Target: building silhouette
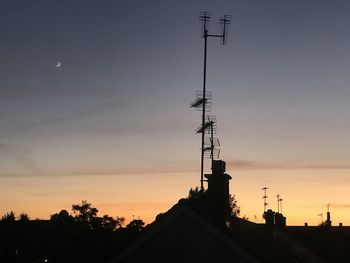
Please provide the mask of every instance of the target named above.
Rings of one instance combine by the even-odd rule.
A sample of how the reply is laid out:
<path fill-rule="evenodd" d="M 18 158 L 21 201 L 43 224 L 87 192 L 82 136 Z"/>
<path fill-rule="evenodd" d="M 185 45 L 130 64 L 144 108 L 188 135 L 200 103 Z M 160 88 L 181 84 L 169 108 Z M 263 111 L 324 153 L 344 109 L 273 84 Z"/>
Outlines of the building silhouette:
<path fill-rule="evenodd" d="M 331 227 L 330 212 L 327 213 L 327 220 L 324 225 L 315 227 L 303 226 L 286 226 L 286 218 L 282 213 L 273 211 L 269 209 L 264 214 L 265 223 L 261 224 L 254 223 L 231 215 L 229 203 L 229 183 L 231 176 L 226 173 L 224 160 L 213 161 L 212 173 L 206 175 L 208 188 L 200 205 L 188 199 L 182 199 L 165 213 L 157 217 L 155 221 L 147 227 L 139 239 L 112 260 L 111 263 L 130 262 L 194 262 L 202 263 L 209 262 L 228 262 L 243 263 L 262 262 L 271 263 L 280 262 L 286 263 L 290 262 L 296 263 L 303 262 L 318 263 L 327 262 L 331 263 L 344 262 L 350 262 L 350 254 L 347 248 L 350 244 L 350 228 L 341 226 Z"/>

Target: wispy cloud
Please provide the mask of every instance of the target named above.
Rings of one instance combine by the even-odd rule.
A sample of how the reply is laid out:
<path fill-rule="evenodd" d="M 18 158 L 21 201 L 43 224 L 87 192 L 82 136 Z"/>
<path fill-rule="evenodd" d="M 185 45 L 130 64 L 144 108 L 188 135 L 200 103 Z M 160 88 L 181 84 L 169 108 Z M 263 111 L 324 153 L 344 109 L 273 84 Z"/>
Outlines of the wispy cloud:
<path fill-rule="evenodd" d="M 31 157 L 30 152 L 29 150 L 19 146 L 18 145 L 3 143 L 0 142 L 0 154 L 4 155 L 12 159 L 22 166 L 22 167 L 31 171 L 36 171 L 37 169 L 36 165 L 34 161 Z"/>
<path fill-rule="evenodd" d="M 31 120 L 10 128 L 2 127 L 0 135 L 0 138 L 4 139 L 13 138 L 19 135 L 36 132 L 41 129 L 51 129 L 55 134 L 65 132 L 84 134 L 98 134 L 102 135 L 109 134 L 125 136 L 136 135 L 140 135 L 156 137 L 161 136 L 170 132 L 185 130 L 188 131 L 188 127 L 191 127 L 192 123 L 188 119 L 178 118 L 168 118 L 165 122 L 161 113 L 155 110 L 155 114 L 148 114 L 146 117 L 144 110 L 138 109 L 133 112 L 124 111 L 134 102 L 107 101 L 93 106 L 81 106 L 81 109 L 76 109 L 63 112 L 60 111 L 52 115 Z M 103 118 L 98 118 L 104 114 Z M 83 122 L 77 122 L 81 120 Z"/>
<path fill-rule="evenodd" d="M 30 192 L 29 194 L 30 196 L 39 197 L 47 197 L 52 195 L 52 193 L 44 192 Z"/>
<path fill-rule="evenodd" d="M 43 169 L 39 169 L 33 161 L 33 163 L 30 170 L 26 171 L 10 172 L 0 171 L 0 178 L 10 177 L 14 178 L 25 177 L 27 178 L 32 177 L 75 177 L 87 176 L 91 177 L 108 176 L 127 176 L 160 175 L 166 176 L 172 174 L 186 174 L 198 171 L 198 167 L 190 162 L 181 162 L 181 166 L 179 163 L 170 161 L 159 161 L 153 164 L 155 165 L 150 164 L 146 165 L 140 165 L 137 167 L 125 167 L 125 164 L 121 167 L 103 168 L 98 167 L 96 168 L 92 167 L 88 167 L 88 165 L 84 168 L 74 168 L 69 171 L 51 171 Z"/>
<path fill-rule="evenodd" d="M 106 112 L 115 110 L 124 107 L 126 103 L 121 103 L 117 101 L 113 101 L 111 102 L 107 102 L 99 104 L 98 105 L 81 110 L 72 111 L 58 116 L 50 116 L 44 119 L 31 121 L 10 129 L 6 130 L 1 134 L 3 138 L 11 137 L 16 135 L 25 133 L 34 129 L 47 126 L 60 124 L 66 122 L 73 121 L 77 119 L 101 114 Z"/>
<path fill-rule="evenodd" d="M 232 169 L 241 170 L 262 170 L 279 169 L 284 170 L 284 169 L 288 170 L 295 169 L 313 169 L 320 170 L 325 169 L 323 170 L 332 169 L 350 169 L 350 164 L 315 164 L 311 163 L 307 164 L 303 163 L 297 163 L 287 162 L 283 163 L 279 162 L 272 163 L 274 162 L 264 162 L 248 160 L 232 160 L 227 162 L 227 163 Z"/>
<path fill-rule="evenodd" d="M 77 169 L 71 172 L 70 175 L 77 176 L 112 176 L 133 175 L 156 174 L 160 174 L 167 175 L 165 174 L 184 173 L 189 173 L 197 171 L 198 167 L 193 164 L 187 163 L 182 163 L 182 165 L 178 165 L 180 163 L 163 161 L 159 161 L 155 166 L 151 167 L 147 166 L 123 168 L 110 168 L 112 169 L 91 168 Z"/>

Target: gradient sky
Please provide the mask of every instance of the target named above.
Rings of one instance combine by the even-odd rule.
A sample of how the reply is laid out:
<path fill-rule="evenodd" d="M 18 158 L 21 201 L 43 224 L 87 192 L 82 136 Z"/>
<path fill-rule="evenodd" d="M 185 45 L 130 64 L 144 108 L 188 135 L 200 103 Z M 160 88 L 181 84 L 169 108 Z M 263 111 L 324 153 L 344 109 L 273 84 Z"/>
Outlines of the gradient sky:
<path fill-rule="evenodd" d="M 213 92 L 212 112 L 218 119 L 218 136 L 221 142 L 221 158 L 227 162 L 227 172 L 232 175 L 230 190 L 236 197 L 244 215 L 260 223 L 263 210 L 262 187 L 269 186 L 270 208 L 277 210 L 276 193 L 283 197 L 283 211 L 287 218 L 287 224 L 320 224 L 319 213 L 326 213 L 326 205 L 330 202 L 333 222 L 350 225 L 350 139 L 350 87 L 350 2 L 338 0 L 265 0 L 172 1 L 164 0 L 137 1 L 131 0 L 33 0 L 2 0 L 0 7 L 0 216 L 9 211 L 26 212 L 33 218 L 46 218 L 62 209 L 70 210 L 71 204 L 87 200 L 103 212 L 114 216 L 139 217 L 150 223 L 159 212 L 164 212 L 188 193 L 189 188 L 199 186 L 200 154 L 200 136 L 194 133 L 200 122 L 200 113 L 190 110 L 189 105 L 202 85 L 203 47 L 198 17 L 199 11 L 208 10 L 214 14 L 208 33 L 219 33 L 218 18 L 225 14 L 232 14 L 227 46 L 222 46 L 217 39 L 208 39 L 208 90 Z"/>

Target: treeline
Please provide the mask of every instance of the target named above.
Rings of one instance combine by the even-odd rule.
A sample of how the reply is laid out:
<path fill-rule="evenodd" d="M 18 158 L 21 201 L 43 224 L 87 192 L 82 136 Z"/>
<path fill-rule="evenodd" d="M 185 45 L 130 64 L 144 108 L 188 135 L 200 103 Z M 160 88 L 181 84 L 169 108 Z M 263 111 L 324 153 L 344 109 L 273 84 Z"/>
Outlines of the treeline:
<path fill-rule="evenodd" d="M 144 228 L 145 224 L 142 219 L 133 219 L 125 226 L 125 217 L 113 217 L 108 215 L 98 216 L 98 210 L 85 200 L 79 204 L 72 205 L 72 214 L 65 210 L 59 212 L 52 215 L 50 220 L 30 220 L 28 214 L 22 212 L 17 218 L 14 212 L 9 212 L 2 216 L 0 220 L 0 262 L 24 262 L 28 263 L 51 262 L 107 262 L 135 239 L 139 236 L 140 231 Z"/>

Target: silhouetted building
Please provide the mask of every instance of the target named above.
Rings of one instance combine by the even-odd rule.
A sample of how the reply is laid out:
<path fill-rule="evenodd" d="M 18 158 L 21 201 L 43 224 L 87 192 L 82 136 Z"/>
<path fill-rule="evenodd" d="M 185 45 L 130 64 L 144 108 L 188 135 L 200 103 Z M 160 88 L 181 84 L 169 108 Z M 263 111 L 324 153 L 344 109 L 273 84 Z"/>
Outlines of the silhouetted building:
<path fill-rule="evenodd" d="M 238 218 L 234 221 L 234 224 L 229 227 L 218 223 L 188 200 L 182 199 L 180 201 L 146 228 L 142 236 L 124 251 L 110 262 L 115 263 L 126 262 L 130 263 L 139 262 L 159 262 L 176 263 L 181 262 L 202 263 L 211 262 L 259 263 L 272 263 L 276 262 L 287 263 L 302 262 L 319 263 L 326 262 L 321 259 L 309 249 L 305 247 L 294 237 L 298 235 L 299 228 L 293 229 L 296 235 L 290 235 L 289 231 L 283 230 L 277 228 L 273 231 L 267 231 L 264 224 L 257 224 Z"/>
<path fill-rule="evenodd" d="M 230 237 L 226 231 L 227 230 L 212 222 L 203 214 L 192 205 L 188 200 L 182 199 L 159 219 L 150 225 L 141 238 L 113 260 L 111 262 L 115 263 L 120 262 L 165 262 L 169 263 L 190 262 L 226 262 L 249 263 L 257 263 L 261 261 L 237 242 Z"/>
<path fill-rule="evenodd" d="M 274 212 L 273 210 L 269 209 L 264 213 L 263 218 L 264 216 L 266 226 L 270 229 L 272 229 L 275 227 L 282 228 L 286 226 L 286 217 L 284 217 L 282 213 Z"/>
<path fill-rule="evenodd" d="M 325 222 L 325 226 L 327 227 L 331 227 L 332 225 L 331 216 L 330 218 L 330 213 L 331 212 L 327 211 L 327 218 Z"/>
<path fill-rule="evenodd" d="M 139 239 L 111 261 L 111 263 L 128 262 L 165 262 L 169 263 L 188 262 L 197 263 L 216 262 L 255 263 L 262 262 L 266 263 L 281 262 L 285 263 L 292 262 L 303 262 L 318 263 L 325 262 L 309 249 L 300 244 L 295 236 L 302 236 L 304 228 L 293 228 L 291 232 L 286 226 L 286 218 L 280 213 L 268 210 L 263 214 L 267 224 L 256 224 L 243 219 L 236 218 L 229 227 L 225 223 L 231 215 L 230 207 L 229 182 L 231 176 L 226 173 L 225 161 L 213 161 L 212 174 L 206 175 L 208 186 L 204 204 L 208 204 L 209 208 L 187 199 L 182 199 L 167 212 L 157 217 L 156 221 L 149 225 Z M 295 235 L 290 235 L 294 231 Z"/>
<path fill-rule="evenodd" d="M 286 217 L 284 217 L 282 213 L 275 213 L 275 226 L 281 228 L 285 227 L 286 225 Z"/>
<path fill-rule="evenodd" d="M 270 228 L 274 228 L 273 227 L 275 224 L 275 212 L 270 209 L 269 209 L 264 213 L 263 218 L 264 216 L 266 226 Z"/>

